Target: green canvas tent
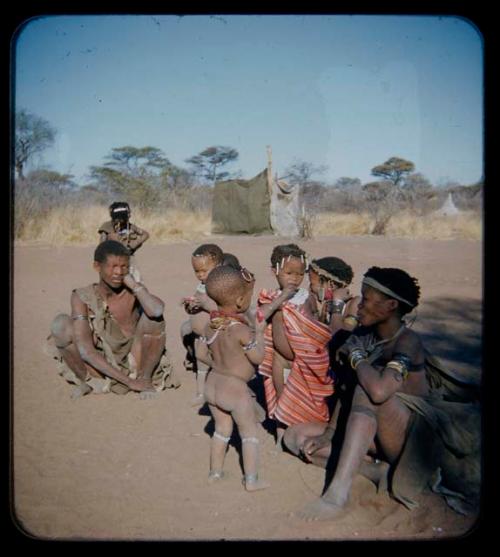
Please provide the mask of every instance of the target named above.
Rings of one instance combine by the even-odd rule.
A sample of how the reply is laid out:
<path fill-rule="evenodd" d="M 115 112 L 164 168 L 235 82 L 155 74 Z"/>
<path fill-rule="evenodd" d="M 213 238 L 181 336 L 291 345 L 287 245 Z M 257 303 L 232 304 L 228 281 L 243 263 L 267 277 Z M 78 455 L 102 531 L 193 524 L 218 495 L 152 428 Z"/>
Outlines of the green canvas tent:
<path fill-rule="evenodd" d="M 271 226 L 271 196 L 268 183 L 268 169 L 266 169 L 250 180 L 237 179 L 217 182 L 214 187 L 212 214 L 212 232 L 219 234 L 270 234 L 274 232 Z"/>

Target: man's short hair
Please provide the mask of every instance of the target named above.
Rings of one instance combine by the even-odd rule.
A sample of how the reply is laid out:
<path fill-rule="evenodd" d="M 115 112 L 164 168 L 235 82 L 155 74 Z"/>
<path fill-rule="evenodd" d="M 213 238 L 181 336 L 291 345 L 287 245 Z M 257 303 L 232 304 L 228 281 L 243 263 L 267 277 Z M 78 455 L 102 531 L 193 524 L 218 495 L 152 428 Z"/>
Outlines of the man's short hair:
<path fill-rule="evenodd" d="M 130 252 L 128 248 L 120 242 L 113 240 L 106 240 L 98 245 L 94 253 L 94 261 L 100 263 L 104 263 L 109 255 L 122 256 L 130 257 Z"/>

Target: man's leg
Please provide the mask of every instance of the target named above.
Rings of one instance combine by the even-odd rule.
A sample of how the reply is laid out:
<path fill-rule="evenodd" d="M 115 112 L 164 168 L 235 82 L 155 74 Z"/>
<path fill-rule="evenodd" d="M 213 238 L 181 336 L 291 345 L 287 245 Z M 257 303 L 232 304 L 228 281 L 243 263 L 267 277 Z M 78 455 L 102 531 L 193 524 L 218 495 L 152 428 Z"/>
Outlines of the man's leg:
<path fill-rule="evenodd" d="M 132 355 L 137 363 L 138 373 L 138 377 L 143 377 L 147 379 L 151 379 L 153 373 L 159 362 L 165 348 L 165 342 L 166 338 L 165 329 L 165 323 L 163 319 L 155 320 L 150 319 L 143 313 L 140 318 L 137 327 L 134 341 L 131 348 Z"/>
<path fill-rule="evenodd" d="M 66 314 L 58 314 L 51 324 L 51 334 L 54 340 L 55 345 L 61 357 L 66 365 L 75 375 L 74 381 L 76 385 L 70 397 L 76 399 L 92 391 L 92 388 L 86 384 L 86 380 L 93 370 L 85 364 L 74 341 L 73 324 L 71 317 Z"/>
<path fill-rule="evenodd" d="M 303 518 L 310 519 L 333 519 L 342 513 L 347 503 L 354 477 L 359 472 L 364 459 L 372 443 L 377 432 L 377 407 L 371 403 L 366 394 L 361 387 L 357 386 L 354 393 L 351 410 L 347 423 L 346 430 L 338 464 L 332 481 L 322 497 L 307 507 L 300 513 Z"/>

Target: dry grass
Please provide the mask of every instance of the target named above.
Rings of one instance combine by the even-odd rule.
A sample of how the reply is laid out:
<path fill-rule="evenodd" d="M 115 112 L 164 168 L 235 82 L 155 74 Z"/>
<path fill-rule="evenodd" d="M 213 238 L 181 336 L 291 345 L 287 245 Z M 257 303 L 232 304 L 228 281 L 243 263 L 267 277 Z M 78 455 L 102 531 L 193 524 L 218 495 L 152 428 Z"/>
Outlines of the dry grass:
<path fill-rule="evenodd" d="M 98 239 L 97 231 L 100 225 L 109 218 L 107 208 L 99 205 L 77 207 L 56 207 L 48 212 L 44 218 L 24 217 L 17 240 L 18 244 L 46 244 L 55 246 L 73 244 L 94 244 Z M 470 212 L 464 212 L 459 215 L 447 217 L 433 215 L 418 217 L 407 214 L 400 214 L 392 217 L 387 227 L 386 237 L 406 237 L 426 239 L 448 239 L 457 238 L 475 240 L 482 240 L 482 221 L 480 215 Z M 197 212 L 170 208 L 163 213 L 145 212 L 138 209 L 133 211 L 132 221 L 149 232 L 154 243 L 168 243 L 185 240 L 190 241 L 200 239 L 211 234 L 211 216 L 209 211 Z M 369 215 L 351 214 L 323 213 L 314 216 L 311 222 L 313 236 L 336 235 L 369 235 L 373 226 L 373 220 Z"/>
<path fill-rule="evenodd" d="M 87 206 L 76 209 L 69 207 L 56 207 L 42 220 L 38 218 L 27 218 L 23 223 L 22 232 L 16 240 L 18 244 L 42 244 L 57 245 L 94 244 L 98 239 L 98 230 L 101 224 L 109 219 L 109 214 L 106 207 L 98 206 Z M 211 219 L 209 212 L 190 212 L 179 210 L 168 210 L 161 214 L 133 210 L 131 221 L 148 231 L 155 242 L 166 243 L 182 240 L 195 240 L 210 233 Z"/>
<path fill-rule="evenodd" d="M 424 239 L 451 239 L 455 238 L 475 240 L 482 240 L 482 218 L 476 213 L 465 211 L 455 216 L 441 216 L 437 215 L 417 216 L 402 213 L 392 217 L 387 226 L 386 237 L 406 237 Z M 369 215 L 324 213 L 317 216 L 314 225 L 314 235 L 369 235 L 375 223 Z"/>

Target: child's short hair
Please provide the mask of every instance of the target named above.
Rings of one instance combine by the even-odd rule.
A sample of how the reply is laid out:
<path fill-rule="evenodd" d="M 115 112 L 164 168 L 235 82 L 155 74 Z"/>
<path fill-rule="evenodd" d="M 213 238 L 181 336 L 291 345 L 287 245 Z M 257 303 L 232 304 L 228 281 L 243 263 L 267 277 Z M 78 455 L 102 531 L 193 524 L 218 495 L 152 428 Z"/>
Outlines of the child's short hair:
<path fill-rule="evenodd" d="M 130 216 L 130 207 L 128 203 L 119 201 L 117 202 L 113 202 L 109 207 L 109 211 L 110 215 L 113 220 L 127 220 Z"/>
<path fill-rule="evenodd" d="M 405 315 L 418 305 L 420 294 L 420 287 L 417 279 L 411 276 L 402 269 L 394 268 L 382 268 L 374 266 L 368 269 L 364 276 L 365 278 L 372 279 L 376 282 L 366 281 L 367 285 L 377 289 L 377 284 L 381 286 L 384 290 L 378 290 L 387 297 L 397 299 L 399 303 L 399 314 Z"/>
<path fill-rule="evenodd" d="M 222 263 L 224 254 L 221 248 L 215 244 L 204 244 L 196 248 L 192 255 L 194 257 L 208 257 L 214 260 L 214 262 L 218 265 Z"/>
<path fill-rule="evenodd" d="M 307 267 L 306 255 L 305 251 L 301 249 L 298 245 L 294 244 L 288 244 L 284 245 L 279 245 L 274 248 L 271 255 L 271 265 L 274 267 L 282 262 L 284 258 L 293 257 L 301 259 Z"/>
<path fill-rule="evenodd" d="M 104 263 L 109 255 L 122 256 L 130 257 L 130 253 L 129 249 L 123 244 L 117 241 L 113 240 L 105 240 L 104 242 L 100 243 L 97 247 L 94 252 L 94 261 L 101 263 Z"/>
<path fill-rule="evenodd" d="M 223 257 L 222 265 L 227 265 L 233 267 L 238 270 L 241 270 L 241 265 L 237 257 L 234 255 L 230 253 L 224 252 Z"/>
<path fill-rule="evenodd" d="M 311 263 L 311 269 L 316 272 L 322 277 L 333 282 L 337 286 L 341 288 L 349 285 L 352 281 L 354 274 L 351 266 L 341 259 L 336 257 L 322 257 L 324 258 L 314 259 Z"/>
<path fill-rule="evenodd" d="M 215 301 L 219 305 L 230 303 L 236 297 L 244 293 L 248 287 L 250 281 L 244 278 L 242 271 L 228 265 L 220 265 L 212 270 L 208 275 L 206 282 L 206 289 L 207 295 Z"/>

